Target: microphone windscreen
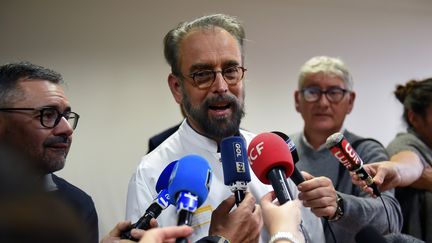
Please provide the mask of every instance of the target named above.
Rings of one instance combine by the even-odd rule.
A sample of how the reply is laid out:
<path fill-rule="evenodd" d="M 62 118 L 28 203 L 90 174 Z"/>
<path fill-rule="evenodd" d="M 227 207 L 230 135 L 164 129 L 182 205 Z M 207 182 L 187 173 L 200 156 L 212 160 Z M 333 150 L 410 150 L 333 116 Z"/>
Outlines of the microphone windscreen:
<path fill-rule="evenodd" d="M 280 137 L 286 142 L 289 147 L 293 160 L 294 164 L 296 164 L 299 160 L 298 152 L 297 151 L 296 146 L 293 141 L 289 138 L 289 136 L 282 132 L 278 131 L 272 131 L 272 132 Z"/>
<path fill-rule="evenodd" d="M 282 138 L 277 135 L 273 133 L 261 133 L 254 138 L 251 142 L 248 147 L 248 152 L 250 164 L 252 169 L 261 182 L 265 184 L 271 184 L 267 177 L 268 172 L 272 169 L 277 167 L 281 169 L 285 172 L 286 177 L 288 177 L 292 174 L 294 166 L 293 161 L 290 150 L 286 143 Z"/>
<path fill-rule="evenodd" d="M 285 141 L 287 141 L 289 139 L 288 135 L 285 134 L 285 133 L 278 131 L 273 131 L 270 133 L 273 133 L 277 135 L 283 139 Z"/>
<path fill-rule="evenodd" d="M 363 228 L 356 234 L 355 239 L 357 243 L 365 243 L 378 242 L 383 243 L 387 242 L 387 241 L 384 236 L 377 231 L 374 227 L 370 226 L 366 226 Z"/>
<path fill-rule="evenodd" d="M 157 181 L 156 186 L 155 188 L 158 193 L 162 190 L 168 188 L 169 180 L 174 167 L 177 162 L 177 160 L 174 161 L 167 165 L 161 173 Z"/>
<path fill-rule="evenodd" d="M 342 133 L 337 132 L 328 137 L 326 140 L 325 146 L 329 149 L 330 149 L 338 144 L 342 141 L 344 137 Z"/>
<path fill-rule="evenodd" d="M 245 142 L 243 138 L 239 136 L 234 136 L 225 138 L 221 141 L 221 145 L 220 149 L 221 153 L 221 158 L 223 170 L 224 180 L 225 185 L 230 185 L 236 182 L 250 182 L 251 180 Z"/>
<path fill-rule="evenodd" d="M 198 197 L 198 207 L 200 207 L 207 197 L 209 192 L 212 174 L 211 168 L 207 160 L 200 156 L 191 154 L 192 155 L 187 155 L 178 160 L 173 169 L 170 179 L 168 187 L 168 191 L 170 198 L 170 204 L 176 205 L 177 194 L 180 192 L 189 192 Z"/>

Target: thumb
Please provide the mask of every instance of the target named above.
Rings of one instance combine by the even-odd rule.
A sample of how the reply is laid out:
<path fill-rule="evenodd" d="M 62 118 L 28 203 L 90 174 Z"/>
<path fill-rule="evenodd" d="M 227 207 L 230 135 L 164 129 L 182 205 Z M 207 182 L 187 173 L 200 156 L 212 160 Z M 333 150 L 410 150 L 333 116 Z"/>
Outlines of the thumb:
<path fill-rule="evenodd" d="M 235 199 L 233 195 L 230 196 L 219 204 L 218 207 L 213 211 L 216 211 L 220 213 L 227 214 L 229 213 L 235 204 Z"/>
<path fill-rule="evenodd" d="M 378 169 L 376 174 L 373 179 L 374 181 L 377 185 L 381 185 L 383 182 L 386 174 L 385 170 Z"/>
<path fill-rule="evenodd" d="M 314 176 L 313 176 L 307 172 L 303 171 L 301 171 L 302 174 L 305 180 L 310 180 L 314 178 Z"/>

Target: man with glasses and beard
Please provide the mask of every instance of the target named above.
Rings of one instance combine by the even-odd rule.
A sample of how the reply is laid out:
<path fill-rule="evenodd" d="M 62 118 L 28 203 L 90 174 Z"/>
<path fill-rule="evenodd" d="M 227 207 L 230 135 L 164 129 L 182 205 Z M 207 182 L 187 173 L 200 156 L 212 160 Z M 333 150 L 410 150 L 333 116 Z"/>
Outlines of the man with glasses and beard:
<path fill-rule="evenodd" d="M 298 133 L 291 136 L 296 145 L 300 161 L 295 165 L 298 169 L 309 172 L 304 174 L 306 181 L 297 186 L 300 192 L 299 197 L 305 206 L 310 207 L 315 216 L 328 218 L 330 226 L 325 223 L 324 228 L 327 242 L 333 242 L 333 231 L 337 242 L 354 242 L 354 235 L 365 226 L 373 226 L 382 234 L 401 231 L 402 217 L 400 207 L 392 191 L 381 193 L 383 201 L 369 196 L 352 183 L 349 172 L 333 155 L 325 146 L 326 141 L 329 136 L 340 131 L 352 145 L 364 162 L 387 161 L 388 157 L 384 148 L 380 143 L 372 139 L 365 139 L 354 134 L 343 128 L 344 119 L 353 109 L 355 94 L 352 88 L 352 80 L 349 72 L 341 59 L 323 56 L 310 58 L 302 67 L 299 76 L 298 89 L 295 93 L 295 108 L 301 114 L 304 121 L 304 129 L 302 133 Z"/>
<path fill-rule="evenodd" d="M 142 216 L 157 194 L 155 190 L 155 183 L 164 168 L 171 162 L 189 154 L 198 154 L 208 161 L 214 172 L 210 192 L 206 201 L 194 214 L 192 222 L 194 233 L 188 240 L 195 241 L 207 235 L 220 235 L 233 242 L 251 242 L 259 240 L 266 243 L 269 238 L 268 234 L 260 234 L 262 223 L 259 206 L 255 206 L 255 198 L 259 199 L 271 190 L 271 187 L 263 184 L 251 172 L 251 181 L 248 185 L 248 190 L 254 195 L 254 200 L 242 201 L 249 204 L 245 207 L 240 206 L 234 210 L 242 209 L 241 217 L 231 217 L 230 211 L 234 204 L 234 198 L 217 209 L 220 203 L 233 194 L 224 183 L 219 144 L 223 138 L 236 135 L 241 136 L 249 143 L 255 135 L 239 128 L 241 120 L 244 115 L 244 77 L 245 73 L 243 44 L 245 36 L 244 30 L 237 19 L 223 14 L 217 14 L 202 17 L 191 21 L 182 23 L 167 33 L 164 39 L 164 55 L 172 70 L 167 80 L 175 101 L 184 107 L 186 118 L 177 131 L 154 150 L 143 158 L 129 184 L 127 207 L 127 218 L 134 222 Z M 319 220 L 307 209 L 303 207 L 302 214 L 305 238 L 314 242 L 323 242 L 323 231 Z M 158 223 L 163 226 L 177 225 L 177 215 L 174 207 L 168 207 L 158 218 Z M 298 193 L 293 182 L 289 180 L 290 189 L 295 198 Z"/>
<path fill-rule="evenodd" d="M 61 85 L 63 81 L 61 75 L 51 70 L 26 62 L 6 64 L 0 67 L 0 148 L 7 149 L 10 154 L 19 154 L 28 162 L 23 164 L 33 171 L 37 180 L 43 183 L 44 190 L 51 197 L 58 199 L 75 212 L 84 223 L 83 226 L 89 231 L 84 234 L 89 236 L 84 242 L 98 242 L 98 220 L 94 204 L 90 196 L 84 192 L 53 173 L 60 170 L 64 167 L 66 158 L 72 141 L 72 134 L 78 123 L 79 115 L 73 112 Z M 24 182 L 29 180 L 29 178 L 22 178 Z M 31 229 L 23 229 L 28 233 Z M 59 222 L 49 222 L 54 225 Z M 0 160 L 7 159 L 2 157 Z"/>

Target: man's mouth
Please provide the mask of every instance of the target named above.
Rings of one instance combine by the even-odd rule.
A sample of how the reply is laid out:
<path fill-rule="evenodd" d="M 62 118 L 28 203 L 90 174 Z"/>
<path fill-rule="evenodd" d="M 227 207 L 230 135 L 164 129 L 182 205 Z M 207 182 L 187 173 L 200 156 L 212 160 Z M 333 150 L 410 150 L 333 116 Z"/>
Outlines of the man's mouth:
<path fill-rule="evenodd" d="M 230 108 L 231 106 L 231 104 L 229 103 L 217 103 L 219 104 L 214 104 L 209 106 L 209 109 L 214 110 L 225 110 Z"/>
<path fill-rule="evenodd" d="M 232 107 L 230 102 L 218 102 L 220 103 L 215 103 L 208 106 L 209 108 L 209 113 L 214 116 L 217 117 L 221 118 L 222 117 L 227 117 L 230 115 L 231 111 L 231 107 Z"/>
<path fill-rule="evenodd" d="M 70 146 L 69 145 L 68 143 L 54 143 L 56 144 L 51 144 L 48 146 L 47 147 L 55 149 L 66 149 Z"/>

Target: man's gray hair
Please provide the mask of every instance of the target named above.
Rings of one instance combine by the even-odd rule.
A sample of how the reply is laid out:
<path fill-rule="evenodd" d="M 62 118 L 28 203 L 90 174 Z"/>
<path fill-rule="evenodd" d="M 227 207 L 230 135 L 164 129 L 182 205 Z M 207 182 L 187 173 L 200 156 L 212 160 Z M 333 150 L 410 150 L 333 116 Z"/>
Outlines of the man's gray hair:
<path fill-rule="evenodd" d="M 340 58 L 337 58 L 325 56 L 317 56 L 313 57 L 304 63 L 300 70 L 298 82 L 298 88 L 302 90 L 304 83 L 306 75 L 320 73 L 335 75 L 344 81 L 348 90 L 352 90 L 353 86 L 353 81 L 348 69 L 344 63 Z"/>
<path fill-rule="evenodd" d="M 13 102 L 23 94 L 19 88 L 18 90 L 18 82 L 22 80 L 34 80 L 38 79 L 42 80 L 46 80 L 56 84 L 60 84 L 64 82 L 63 81 L 62 76 L 58 73 L 52 70 L 33 64 L 29 62 L 19 62 L 15 63 L 10 63 L 0 66 L 0 108 L 3 108 Z"/>
<path fill-rule="evenodd" d="M 179 48 L 182 41 L 188 33 L 198 29 L 210 29 L 216 27 L 222 28 L 232 35 L 238 42 L 241 50 L 242 59 L 243 61 L 244 54 L 243 45 L 245 37 L 245 33 L 244 29 L 238 20 L 234 17 L 223 14 L 216 14 L 212 15 L 204 16 L 189 22 L 183 22 L 173 29 L 168 32 L 164 38 L 164 52 L 165 58 L 168 63 L 171 67 L 171 73 L 179 77 L 184 77 L 181 73 L 180 67 Z"/>

